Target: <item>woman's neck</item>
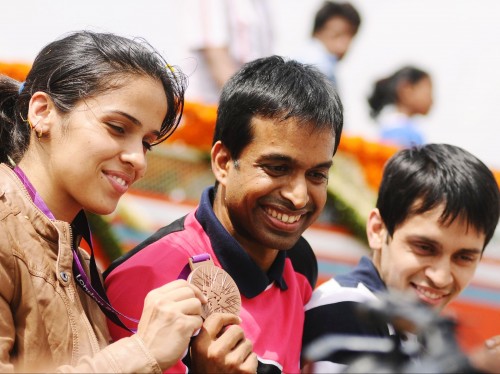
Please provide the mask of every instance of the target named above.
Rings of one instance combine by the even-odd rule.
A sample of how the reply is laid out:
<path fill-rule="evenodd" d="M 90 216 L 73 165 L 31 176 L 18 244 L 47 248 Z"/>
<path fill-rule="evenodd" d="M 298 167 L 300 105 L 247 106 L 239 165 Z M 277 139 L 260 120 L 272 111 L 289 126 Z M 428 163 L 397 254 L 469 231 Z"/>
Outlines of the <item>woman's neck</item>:
<path fill-rule="evenodd" d="M 33 162 L 29 155 L 25 155 L 21 161 L 17 165 L 21 170 L 27 180 L 22 181 L 26 186 L 29 185 L 33 190 L 29 195 L 35 196 L 34 201 L 37 205 L 45 206 L 51 215 L 46 214 L 49 218 L 68 222 L 72 221 L 81 208 L 76 207 L 72 209 L 71 206 L 64 197 L 63 193 L 57 191 L 53 178 L 51 178 L 48 171 L 41 162 Z"/>

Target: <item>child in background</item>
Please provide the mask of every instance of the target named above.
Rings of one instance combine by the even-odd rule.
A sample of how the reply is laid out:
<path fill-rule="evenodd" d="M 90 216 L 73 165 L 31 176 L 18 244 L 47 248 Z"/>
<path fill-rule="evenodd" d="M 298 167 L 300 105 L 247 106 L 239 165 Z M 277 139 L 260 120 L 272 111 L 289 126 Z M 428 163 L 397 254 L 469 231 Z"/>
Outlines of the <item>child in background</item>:
<path fill-rule="evenodd" d="M 433 103 L 432 82 L 429 73 L 412 66 L 405 66 L 391 75 L 375 82 L 372 92 L 368 99 L 371 110 L 370 114 L 377 122 L 380 127 L 379 137 L 381 141 L 405 148 L 415 145 L 422 145 L 426 143 L 425 138 L 415 119 L 416 115 L 428 115 Z"/>

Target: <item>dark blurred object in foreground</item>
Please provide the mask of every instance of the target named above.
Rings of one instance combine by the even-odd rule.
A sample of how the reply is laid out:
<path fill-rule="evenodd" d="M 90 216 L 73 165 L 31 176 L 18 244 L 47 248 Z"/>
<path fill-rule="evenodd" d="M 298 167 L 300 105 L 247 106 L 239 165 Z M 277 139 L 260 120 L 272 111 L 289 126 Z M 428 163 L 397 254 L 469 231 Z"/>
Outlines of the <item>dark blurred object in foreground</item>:
<path fill-rule="evenodd" d="M 360 304 L 359 309 L 359 317 L 375 323 L 387 323 L 392 324 L 398 333 L 414 337 L 415 344 L 405 344 L 405 352 L 392 338 L 377 338 L 371 337 L 330 335 L 320 339 L 311 344 L 305 350 L 304 357 L 307 362 L 313 362 L 322 361 L 331 354 L 341 351 L 353 352 L 355 358 L 345 368 L 344 373 L 455 373 L 463 372 L 472 373 L 481 373 L 472 367 L 469 361 L 458 345 L 455 334 L 456 322 L 449 317 L 440 316 L 432 309 L 418 301 L 400 293 L 393 292 L 385 294 L 378 294 L 379 299 L 370 303 Z"/>

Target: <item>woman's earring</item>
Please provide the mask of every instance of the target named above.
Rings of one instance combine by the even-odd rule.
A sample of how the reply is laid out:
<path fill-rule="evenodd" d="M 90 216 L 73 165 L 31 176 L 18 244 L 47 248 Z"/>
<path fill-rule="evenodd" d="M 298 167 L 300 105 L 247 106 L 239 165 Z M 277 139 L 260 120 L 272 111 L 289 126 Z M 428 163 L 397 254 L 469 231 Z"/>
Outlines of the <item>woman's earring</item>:
<path fill-rule="evenodd" d="M 42 138 L 43 134 L 43 131 L 41 127 L 37 132 L 37 128 L 39 121 L 34 127 L 28 118 L 28 121 L 27 121 L 32 129 L 34 130 L 36 134 L 38 139 Z"/>
<path fill-rule="evenodd" d="M 24 118 L 21 113 L 20 116 L 23 121 L 28 123 L 31 129 L 35 131 L 36 134 L 39 139 L 42 138 L 43 134 L 43 131 L 41 127 L 39 131 L 36 130 L 36 129 L 38 125 L 39 121 L 34 127 L 32 124 L 28 117 L 28 119 L 24 119 Z"/>

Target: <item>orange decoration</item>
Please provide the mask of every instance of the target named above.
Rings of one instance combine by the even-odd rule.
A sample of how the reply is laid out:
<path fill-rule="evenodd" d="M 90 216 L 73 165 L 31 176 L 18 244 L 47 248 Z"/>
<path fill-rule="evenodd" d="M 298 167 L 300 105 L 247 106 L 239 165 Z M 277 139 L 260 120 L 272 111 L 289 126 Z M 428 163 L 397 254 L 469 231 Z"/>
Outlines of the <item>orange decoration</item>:
<path fill-rule="evenodd" d="M 498 170 L 493 170 L 493 173 L 498 184 L 500 185 L 500 171 Z"/>
<path fill-rule="evenodd" d="M 186 102 L 184 108 L 182 121 L 177 129 L 168 139 L 165 143 L 167 144 L 178 143 L 196 148 L 203 151 L 209 152 L 211 148 L 217 113 L 217 106 L 205 105 L 200 103 Z"/>
<path fill-rule="evenodd" d="M 31 68 L 31 64 L 21 63 L 10 63 L 0 62 L 0 74 L 6 75 L 21 82 L 25 80 Z"/>
<path fill-rule="evenodd" d="M 167 144 L 178 143 L 196 148 L 205 152 L 209 152 L 211 148 L 213 135 L 217 114 L 217 106 L 191 102 L 186 102 L 183 114 L 183 118 L 179 127 L 165 143 Z M 359 136 L 348 136 L 343 134 L 337 151 L 344 152 L 353 156 L 357 159 L 363 169 L 366 181 L 371 188 L 377 191 L 381 180 L 384 166 L 386 162 L 399 148 L 395 146 L 367 140 Z M 500 171 L 493 171 L 496 179 L 500 185 Z"/>
<path fill-rule="evenodd" d="M 217 106 L 193 102 L 186 102 L 185 105 L 182 120 L 178 128 L 165 143 L 168 144 L 178 143 L 198 149 L 202 151 L 209 152 L 211 148 L 213 135 L 217 113 Z M 366 140 L 358 136 L 348 136 L 344 134 L 339 145 L 338 151 L 347 153 L 355 157 L 359 162 L 363 170 L 367 182 L 369 186 L 376 190 L 378 189 L 381 179 L 385 162 L 399 149 L 394 146 Z M 7 75 L 19 81 L 24 81 L 31 68 L 31 64 L 13 62 L 11 63 L 0 62 L 0 74 Z M 496 180 L 500 184 L 500 170 L 493 170 Z"/>
<path fill-rule="evenodd" d="M 355 157 L 358 161 L 364 172 L 365 178 L 369 186 L 376 190 L 378 189 L 382 176 L 384 166 L 386 162 L 399 148 L 391 145 L 388 145 L 366 140 L 358 136 L 350 136 L 342 135 L 341 141 L 339 145 L 338 151 L 347 153 Z"/>

